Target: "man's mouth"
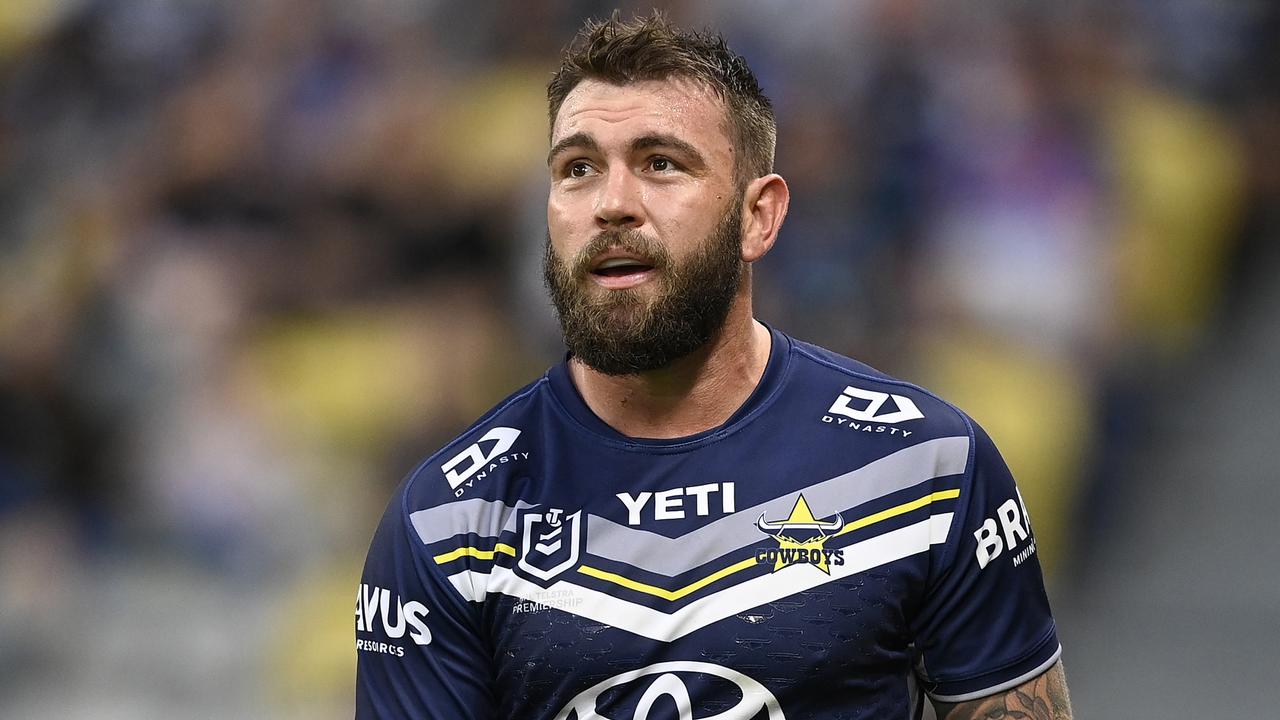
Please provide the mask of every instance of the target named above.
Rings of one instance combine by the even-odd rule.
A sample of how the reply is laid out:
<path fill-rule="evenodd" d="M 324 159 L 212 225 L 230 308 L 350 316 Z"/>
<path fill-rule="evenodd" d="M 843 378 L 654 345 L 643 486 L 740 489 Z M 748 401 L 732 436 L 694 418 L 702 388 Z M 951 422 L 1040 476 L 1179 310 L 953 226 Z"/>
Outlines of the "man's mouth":
<path fill-rule="evenodd" d="M 607 258 L 595 264 L 590 273 L 598 284 L 609 289 L 620 289 L 635 286 L 645 281 L 654 274 L 655 269 L 653 265 L 643 259 L 627 256 L 616 256 Z"/>
<path fill-rule="evenodd" d="M 618 277 L 645 271 L 651 270 L 652 266 L 638 259 L 624 257 L 608 259 L 597 265 L 592 271 L 596 276 Z"/>

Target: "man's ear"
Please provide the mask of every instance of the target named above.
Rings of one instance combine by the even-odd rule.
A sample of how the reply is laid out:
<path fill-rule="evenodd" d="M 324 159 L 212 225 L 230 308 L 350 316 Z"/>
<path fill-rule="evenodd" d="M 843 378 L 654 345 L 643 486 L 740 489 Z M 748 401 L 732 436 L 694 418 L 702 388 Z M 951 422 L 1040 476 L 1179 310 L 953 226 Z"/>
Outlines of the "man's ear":
<path fill-rule="evenodd" d="M 789 204 L 789 189 L 784 179 L 778 174 L 770 174 L 751 181 L 747 186 L 744 196 L 742 226 L 742 247 L 741 258 L 744 262 L 752 263 L 761 258 L 772 248 L 787 212 Z"/>

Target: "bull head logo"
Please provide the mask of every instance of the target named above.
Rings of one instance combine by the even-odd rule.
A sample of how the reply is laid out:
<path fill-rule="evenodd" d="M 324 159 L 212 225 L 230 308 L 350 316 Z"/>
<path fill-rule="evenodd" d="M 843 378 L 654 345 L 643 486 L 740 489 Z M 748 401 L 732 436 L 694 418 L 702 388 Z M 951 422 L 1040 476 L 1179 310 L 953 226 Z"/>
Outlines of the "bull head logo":
<path fill-rule="evenodd" d="M 845 524 L 839 513 L 833 521 L 825 522 L 815 519 L 803 496 L 800 495 L 788 519 L 777 521 L 767 521 L 763 512 L 755 524 L 759 530 L 780 540 L 800 544 L 816 541 L 820 542 L 842 530 Z"/>
<path fill-rule="evenodd" d="M 846 525 L 839 512 L 832 521 L 822 521 L 815 518 L 804 497 L 800 494 L 788 518 L 783 520 L 767 521 L 763 512 L 756 522 L 757 529 L 779 541 L 779 551 L 776 557 L 774 571 L 791 564 L 801 562 L 814 565 L 825 572 L 829 572 L 824 544 L 830 538 L 840 533 Z"/>

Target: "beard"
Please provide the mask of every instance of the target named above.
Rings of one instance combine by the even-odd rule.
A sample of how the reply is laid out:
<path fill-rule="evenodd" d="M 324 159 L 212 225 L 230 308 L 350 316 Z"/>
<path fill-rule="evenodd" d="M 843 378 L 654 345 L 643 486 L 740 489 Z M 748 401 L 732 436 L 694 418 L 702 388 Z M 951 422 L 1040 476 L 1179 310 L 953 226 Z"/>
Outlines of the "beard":
<path fill-rule="evenodd" d="M 548 234 L 544 257 L 544 278 L 559 319 L 566 346 L 575 357 L 594 370 L 611 376 L 628 375 L 662 368 L 704 346 L 722 328 L 742 279 L 741 244 L 741 219 L 736 205 L 730 202 L 719 223 L 691 257 L 676 263 L 664 247 L 635 230 L 602 231 L 568 263 L 555 253 Z M 592 259 L 615 246 L 644 259 L 653 265 L 658 293 L 648 298 L 644 287 L 606 290 L 590 281 Z"/>

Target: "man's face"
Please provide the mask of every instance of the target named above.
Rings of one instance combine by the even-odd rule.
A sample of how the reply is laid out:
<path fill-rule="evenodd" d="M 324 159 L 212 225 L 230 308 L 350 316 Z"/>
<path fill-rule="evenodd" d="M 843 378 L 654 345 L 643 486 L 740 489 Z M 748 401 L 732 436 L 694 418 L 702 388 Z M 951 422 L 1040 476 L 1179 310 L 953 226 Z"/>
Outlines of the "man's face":
<path fill-rule="evenodd" d="M 726 116 L 722 101 L 699 83 L 676 79 L 619 86 L 588 80 L 577 86 L 564 101 L 553 126 L 545 275 L 570 351 L 587 365 L 607 374 L 627 374 L 660 368 L 704 345 L 723 324 L 741 279 L 740 194 L 734 184 L 734 148 L 725 128 Z"/>

